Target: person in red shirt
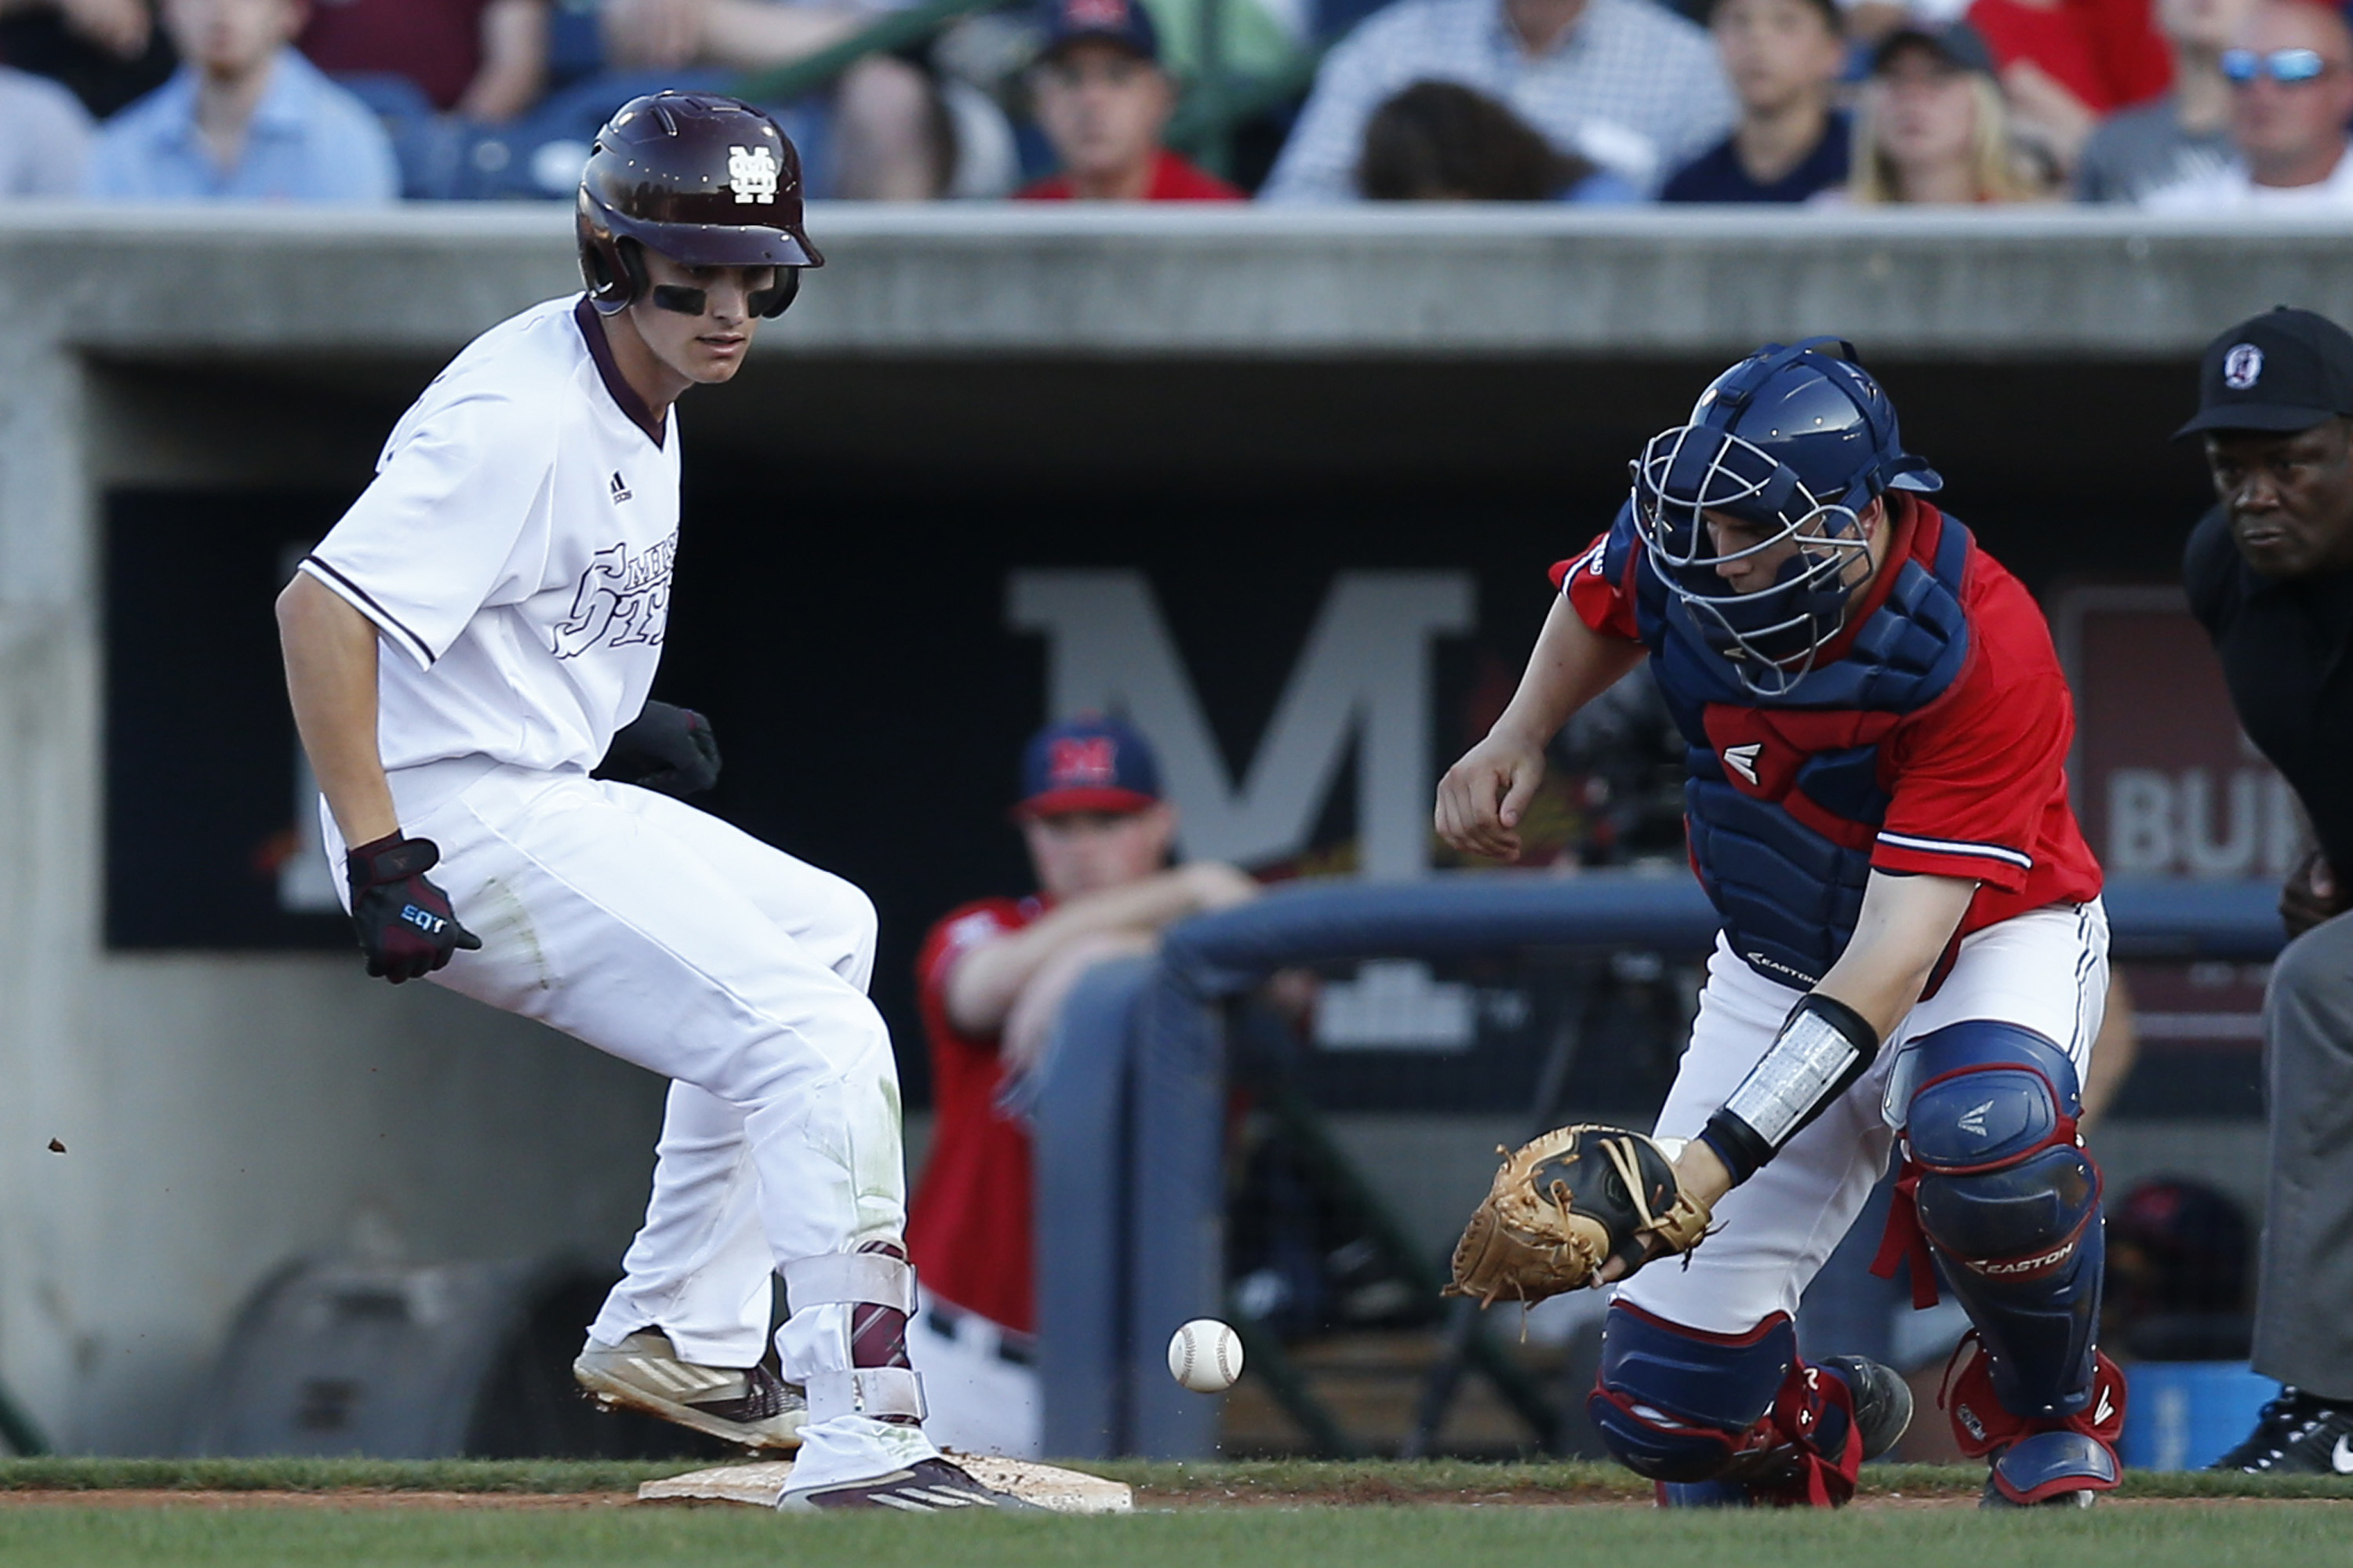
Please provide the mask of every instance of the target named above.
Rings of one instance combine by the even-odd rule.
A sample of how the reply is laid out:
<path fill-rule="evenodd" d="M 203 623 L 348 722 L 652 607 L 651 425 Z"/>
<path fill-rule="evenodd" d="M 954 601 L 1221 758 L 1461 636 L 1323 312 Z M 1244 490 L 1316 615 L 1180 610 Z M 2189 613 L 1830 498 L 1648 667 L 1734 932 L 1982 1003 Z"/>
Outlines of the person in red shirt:
<path fill-rule="evenodd" d="M 1176 103 L 1176 87 L 1160 63 L 1156 29 L 1141 0 L 1049 0 L 1044 18 L 1045 42 L 1029 79 L 1037 118 L 1061 164 L 1061 172 L 1017 192 L 1017 200 L 1241 201 L 1245 193 L 1164 147 L 1161 139 Z"/>
<path fill-rule="evenodd" d="M 329 74 L 383 73 L 402 77 L 414 83 L 438 109 L 484 122 L 508 122 L 534 105 L 545 86 L 550 22 L 550 0 L 312 0 L 309 20 L 296 40 L 296 48 Z"/>
<path fill-rule="evenodd" d="M 922 1307 L 910 1327 L 909 1353 L 924 1376 L 934 1439 L 958 1450 L 1036 1457 L 1039 1439 L 1039 1407 L 1030 1353 L 1035 1324 L 1031 1142 L 1024 1124 L 1003 1105 L 1008 1082 L 1038 1063 L 1062 1002 L 1085 969 L 1108 959 L 1148 952 L 1170 923 L 1255 897 L 1259 885 L 1233 866 L 1208 861 L 1171 866 L 1177 813 L 1163 795 L 1157 761 L 1144 736 L 1117 717 L 1085 716 L 1048 726 L 1029 742 L 1023 760 L 1024 797 L 1016 810 L 1039 891 L 1027 898 L 987 898 L 954 909 L 929 932 L 917 959 L 919 1005 L 931 1046 L 934 1118 L 928 1158 L 911 1205 L 907 1244 L 920 1279 Z"/>
<path fill-rule="evenodd" d="M 1714 1224 L 1680 1269 L 1644 1267 L 1657 1249 L 1635 1242 L 1596 1272 L 1618 1282 L 1588 1412 L 1609 1447 L 1673 1505 L 1842 1504 L 1862 1460 L 1891 1446 L 1911 1419 L 1912 1394 L 1893 1371 L 1855 1355 L 1802 1360 L 1791 1325 L 1798 1303 L 1900 1146 L 1905 1166 L 1881 1266 L 1910 1256 L 1916 1300 L 1933 1301 L 1940 1275 L 1975 1330 L 1947 1402 L 1961 1449 L 1989 1460 L 1984 1506 L 2083 1506 L 2118 1482 L 2123 1379 L 2094 1345 L 2103 1268 L 2099 1173 L 2077 1137 L 2084 1083 L 2108 989 L 2102 875 L 2067 803 L 2072 704 L 2046 624 L 2023 587 L 1930 500 L 1944 480 L 1901 443 L 1893 402 L 1844 342 L 1765 345 L 1708 385 L 1685 422 L 1652 439 L 1635 465 L 1633 493 L 1605 537 L 1556 572 L 1563 588 L 1507 711 L 1440 784 L 1436 826 L 1457 849 L 1505 858 L 1518 853 L 1518 819 L 1543 777 L 1545 745 L 1569 715 L 1645 659 L 1685 741 L 1690 860 L 1722 923 L 1690 1039 L 1655 1129 L 1672 1177 L 1634 1201 L 1648 1214 L 1688 1202 Z"/>
<path fill-rule="evenodd" d="M 2040 140 L 2060 163 L 2062 173 L 2071 172 L 2086 139 L 2102 118 L 2158 97 L 2172 85 L 2172 58 L 2157 24 L 2152 0 L 1976 0 L 1966 12 L 1967 21 L 1985 38 L 1998 65 L 1999 79 L 2021 133 Z"/>

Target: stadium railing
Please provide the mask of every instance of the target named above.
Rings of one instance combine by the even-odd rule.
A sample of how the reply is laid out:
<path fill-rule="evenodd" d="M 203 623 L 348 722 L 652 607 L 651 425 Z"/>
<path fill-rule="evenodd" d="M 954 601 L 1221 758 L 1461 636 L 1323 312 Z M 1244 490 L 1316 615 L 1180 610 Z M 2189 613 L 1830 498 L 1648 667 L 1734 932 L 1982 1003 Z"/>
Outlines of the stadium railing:
<path fill-rule="evenodd" d="M 1439 959 L 1515 951 L 1703 953 L 1713 940 L 1716 918 L 1690 878 L 1596 874 L 1572 878 L 1459 874 L 1410 884 L 1297 884 L 1249 905 L 1172 927 L 1156 957 L 1099 966 L 1075 988 L 1028 1095 L 1036 1138 L 1039 1344 L 1046 1452 L 1066 1457 L 1195 1457 L 1214 1452 L 1218 1404 L 1179 1389 L 1165 1372 L 1165 1347 L 1175 1328 L 1190 1318 L 1224 1316 L 1224 1143 L 1229 1044 L 1240 1000 L 1276 969 L 1368 959 Z M 2265 962 L 2283 942 L 2271 885 L 2116 879 L 2105 893 L 2114 956 L 2133 960 Z M 1505 1364 L 1474 1324 L 1465 1353 L 1542 1434 L 1542 1414 L 1514 1395 Z M 1279 1380 L 1289 1373 L 1278 1346 L 1245 1335 L 1245 1351 Z M 1345 1448 L 1345 1435 L 1310 1426 L 1320 1447 Z"/>

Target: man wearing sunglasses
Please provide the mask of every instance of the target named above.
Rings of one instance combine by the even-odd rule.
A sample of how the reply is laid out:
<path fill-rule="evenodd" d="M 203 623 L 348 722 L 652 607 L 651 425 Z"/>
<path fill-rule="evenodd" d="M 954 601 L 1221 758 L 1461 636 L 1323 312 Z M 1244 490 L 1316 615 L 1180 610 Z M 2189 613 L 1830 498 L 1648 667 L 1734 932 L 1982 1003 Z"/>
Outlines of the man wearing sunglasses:
<path fill-rule="evenodd" d="M 2153 192 L 2141 204 L 2153 212 L 2216 213 L 2281 210 L 2353 211 L 2353 159 L 2347 158 L 2348 123 L 2353 121 L 2353 30 L 2338 10 L 2305 0 L 2266 0 L 2250 15 L 2219 61 L 2230 90 L 2230 134 L 2235 156 L 2225 168 Z"/>

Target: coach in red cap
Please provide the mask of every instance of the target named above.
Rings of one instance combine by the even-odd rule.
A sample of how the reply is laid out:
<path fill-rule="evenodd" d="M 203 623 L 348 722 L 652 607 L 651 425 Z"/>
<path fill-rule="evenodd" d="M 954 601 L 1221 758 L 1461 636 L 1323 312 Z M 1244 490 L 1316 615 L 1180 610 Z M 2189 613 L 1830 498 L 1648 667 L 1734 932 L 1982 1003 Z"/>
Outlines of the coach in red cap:
<path fill-rule="evenodd" d="M 1029 79 L 1037 118 L 1061 164 L 1061 172 L 1016 193 L 1020 200 L 1240 201 L 1244 193 L 1166 149 L 1160 141 L 1177 101 L 1176 87 L 1160 63 L 1157 32 L 1141 0 L 1048 0 L 1043 16 L 1045 42 Z"/>
<path fill-rule="evenodd" d="M 986 898 L 954 910 L 930 931 L 917 960 L 920 1007 L 931 1044 L 935 1118 L 929 1156 L 912 1205 L 907 1238 L 922 1287 L 922 1307 L 910 1330 L 909 1354 L 924 1375 L 934 1439 L 962 1451 L 1036 1456 L 1039 1441 L 1039 1407 L 1031 1353 L 1034 1327 L 1031 1151 L 1028 1129 L 999 1104 L 1008 1080 L 1033 1064 L 1070 990 L 1085 969 L 1103 959 L 1147 952 L 1174 921 L 1254 897 L 1258 885 L 1235 867 L 1212 862 L 1169 865 L 1177 823 L 1148 742 L 1122 719 L 1088 716 L 1050 725 L 1031 739 L 1024 755 L 1024 796 L 1016 811 L 1039 891 L 1028 898 Z"/>

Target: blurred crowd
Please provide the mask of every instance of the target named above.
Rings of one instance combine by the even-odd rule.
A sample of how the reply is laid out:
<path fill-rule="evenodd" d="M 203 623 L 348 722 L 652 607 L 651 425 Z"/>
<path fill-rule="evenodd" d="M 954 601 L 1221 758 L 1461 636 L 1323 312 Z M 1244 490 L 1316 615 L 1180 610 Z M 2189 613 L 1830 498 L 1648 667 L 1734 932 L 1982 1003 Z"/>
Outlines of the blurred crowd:
<path fill-rule="evenodd" d="M 0 195 L 123 200 L 568 199 L 597 126 L 622 101 L 663 87 L 733 91 L 774 108 L 805 153 L 811 196 L 856 199 L 1256 200 L 1278 204 L 1401 200 L 1844 204 L 2124 203 L 2176 214 L 2263 208 L 2353 208 L 2353 31 L 2340 7 L 2310 0 L 1012 0 L 930 28 L 895 0 L 0 0 Z"/>

